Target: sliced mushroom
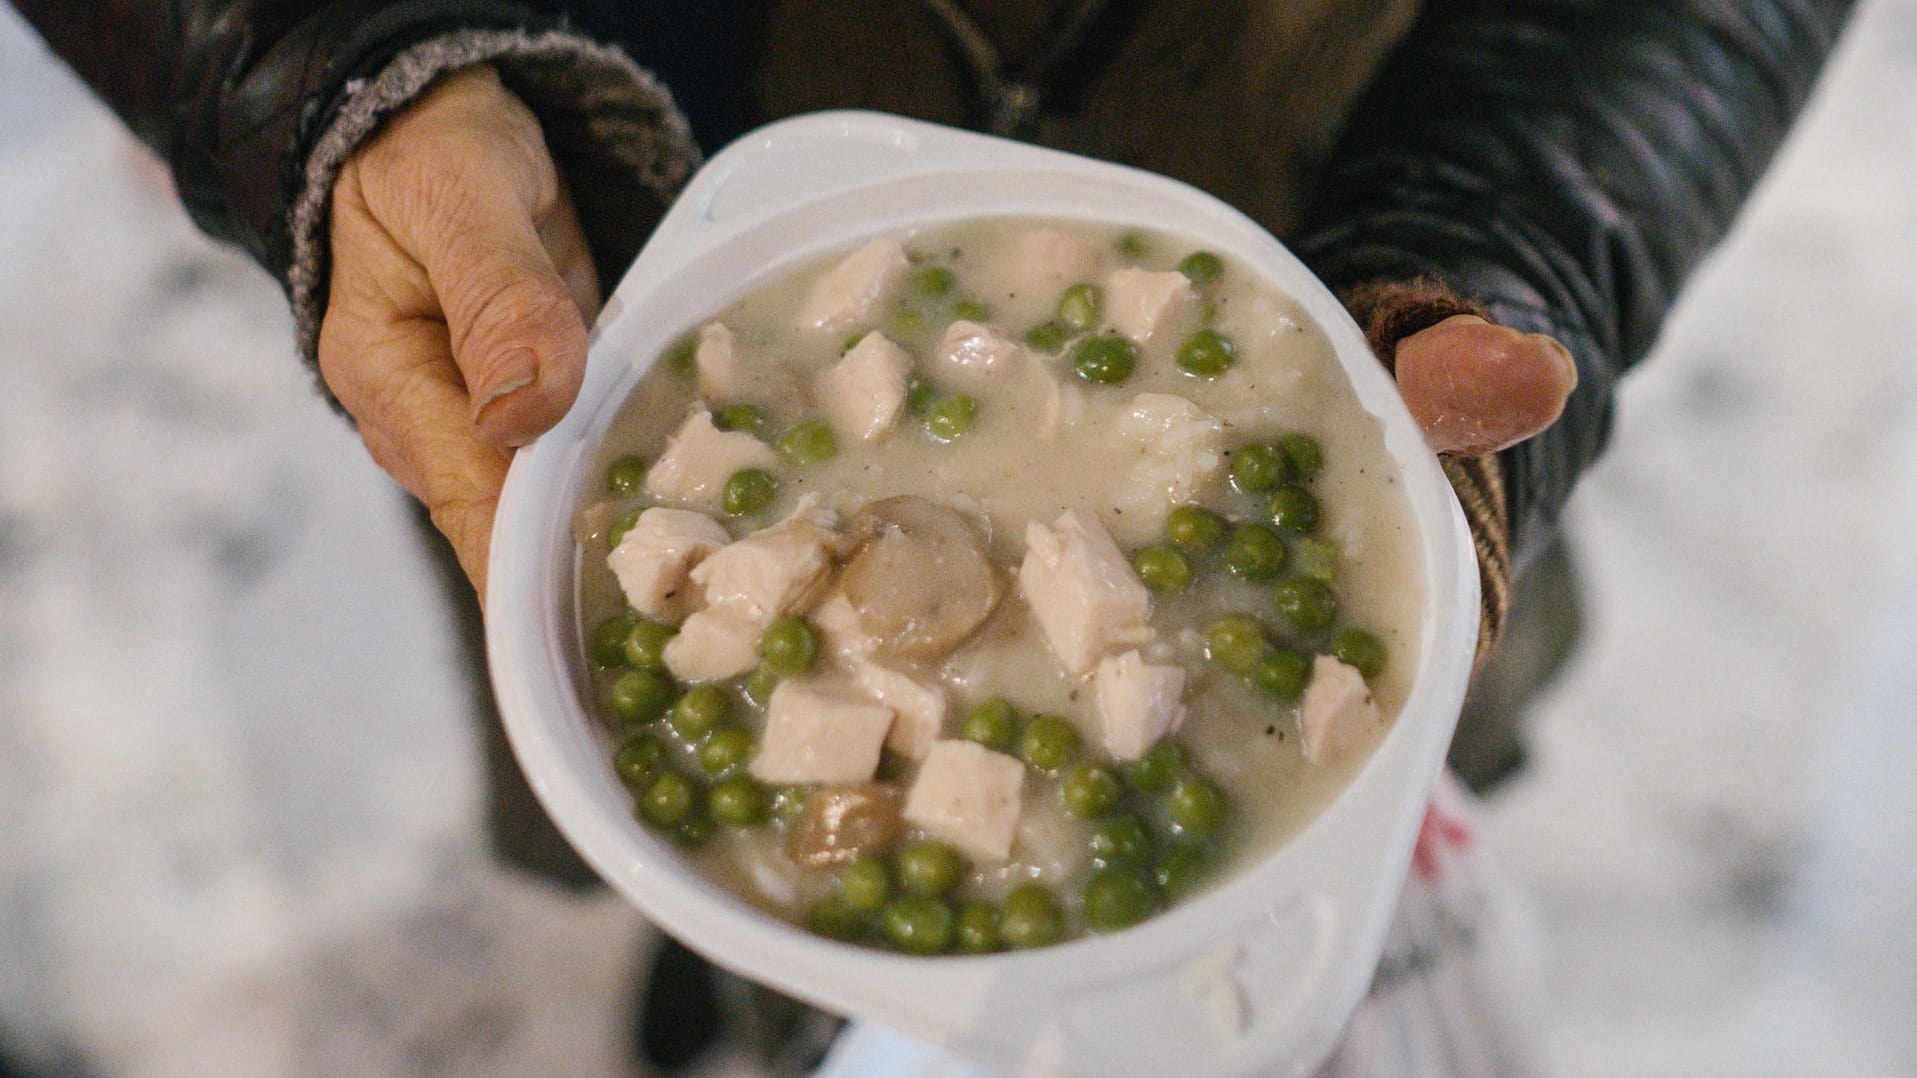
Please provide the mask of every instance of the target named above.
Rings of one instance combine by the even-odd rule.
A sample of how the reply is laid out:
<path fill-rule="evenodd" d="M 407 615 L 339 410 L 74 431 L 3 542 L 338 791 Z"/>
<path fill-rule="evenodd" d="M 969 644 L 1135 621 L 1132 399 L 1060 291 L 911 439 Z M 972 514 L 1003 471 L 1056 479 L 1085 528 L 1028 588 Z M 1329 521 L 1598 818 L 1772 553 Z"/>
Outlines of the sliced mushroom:
<path fill-rule="evenodd" d="M 859 614 L 860 625 L 879 642 L 880 649 L 912 660 L 934 660 L 952 650 L 987 619 L 1004 593 L 1004 584 L 973 524 L 958 510 L 909 494 L 872 502 L 853 517 L 848 532 L 861 544 L 841 576 L 842 591 Z"/>
<path fill-rule="evenodd" d="M 864 853 L 882 851 L 896 840 L 902 829 L 901 814 L 903 794 L 899 786 L 874 782 L 822 787 L 807 796 L 802 812 L 785 834 L 786 854 L 796 863 L 810 868 L 845 863 Z"/>

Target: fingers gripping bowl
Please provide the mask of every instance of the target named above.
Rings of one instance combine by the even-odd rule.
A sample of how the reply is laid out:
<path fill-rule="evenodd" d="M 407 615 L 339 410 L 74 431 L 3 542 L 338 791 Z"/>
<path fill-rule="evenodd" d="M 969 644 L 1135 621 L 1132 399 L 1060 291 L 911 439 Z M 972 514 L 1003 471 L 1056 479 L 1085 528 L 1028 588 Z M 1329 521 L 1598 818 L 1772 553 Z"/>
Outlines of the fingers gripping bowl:
<path fill-rule="evenodd" d="M 1438 771 L 1468 673 L 1475 635 L 1476 585 L 1468 538 L 1444 480 L 1384 373 L 1334 299 L 1286 251 L 1244 218 L 1211 198 L 1162 178 L 1055 153 L 887 117 L 864 114 L 825 114 L 778 124 L 751 135 L 716 158 L 694 181 L 609 302 L 598 328 L 580 403 L 556 430 L 517 456 L 502 499 L 492 557 L 488 634 L 495 682 L 509 734 L 535 789 L 563 831 L 604 876 L 666 929 L 724 965 L 841 1012 L 859 1015 L 1004 1066 L 1086 1073 L 1122 1073 L 1201 1069 L 1212 1072 L 1309 1065 L 1325 1050 L 1363 991 L 1399 886 L 1422 807 Z M 766 910 L 762 894 L 749 901 L 694 865 L 708 850 L 689 856 L 684 834 L 670 827 L 649 827 L 634 816 L 634 795 L 622 786 L 611 762 L 613 749 L 600 716 L 608 698 L 607 672 L 590 658 L 595 628 L 605 622 L 606 541 L 591 512 L 601 502 L 606 514 L 640 503 L 608 501 L 606 467 L 624 452 L 618 443 L 635 435 L 621 411 L 637 386 L 670 386 L 674 375 L 646 370 L 736 302 L 808 266 L 837 265 L 837 257 L 887 239 L 903 242 L 914 270 L 934 270 L 898 285 L 905 296 L 919 286 L 924 301 L 891 303 L 882 318 L 910 309 L 934 327 L 886 326 L 902 350 L 936 356 L 951 322 L 992 325 L 987 310 L 955 310 L 974 278 L 963 251 L 990 251 L 994 241 L 975 222 L 1008 219 L 1050 221 L 1058 234 L 1103 244 L 1111 261 L 1082 269 L 1103 283 L 1103 293 L 1056 305 L 1048 294 L 1044 324 L 1066 323 L 1066 342 L 1041 337 L 1020 346 L 1067 375 L 1071 394 L 1120 396 L 1127 406 L 1153 387 L 1150 343 L 1134 349 L 1138 381 L 1114 377 L 1122 347 L 1077 348 L 1086 340 L 1136 340 L 1117 314 L 1114 273 L 1130 268 L 1171 286 L 1207 281 L 1210 267 L 1201 264 L 1182 275 L 1164 260 L 1203 250 L 1238 277 L 1282 293 L 1299 323 L 1317 328 L 1361 409 L 1374 417 L 1380 457 L 1371 470 L 1391 470 L 1403 526 L 1403 572 L 1422 597 L 1404 613 L 1402 628 L 1378 632 L 1390 645 L 1387 680 L 1377 683 L 1380 700 L 1398 712 L 1371 752 L 1351 761 L 1315 816 L 1276 828 L 1276 844 L 1230 840 L 1245 849 L 1212 884 L 1133 927 L 1115 930 L 1138 920 L 1135 885 L 1125 885 L 1094 900 L 1089 880 L 1105 863 L 1091 857 L 1051 878 L 1072 932 L 1085 927 L 1109 932 L 1047 947 L 970 956 L 922 958 L 826 939 Z M 1169 504 L 1123 522 L 1122 504 L 1102 513 L 1069 503 L 1012 512 L 1014 527 L 993 531 L 992 507 L 953 496 L 937 479 L 919 480 L 923 490 L 867 490 L 864 497 L 830 504 L 835 541 L 858 542 L 849 532 L 864 529 L 868 551 L 874 535 L 936 532 L 951 521 L 923 519 L 927 511 L 960 514 L 959 529 L 975 528 L 974 546 L 1008 551 L 995 604 L 1001 619 L 1028 607 L 1020 559 L 1036 525 L 1056 545 L 1068 549 L 1071 532 L 1089 536 L 1084 542 L 1120 554 L 1120 569 L 1151 582 L 1182 580 L 1175 542 L 1164 541 Z M 1114 735 L 1095 706 L 1070 716 L 1086 733 L 1079 763 L 1096 764 L 1119 783 L 1083 778 L 1073 794 L 1064 767 L 1053 777 L 1042 744 L 1038 760 L 1007 743 L 996 745 L 1018 775 L 1015 802 L 1066 805 L 1057 818 L 1070 818 L 1074 804 L 1099 818 L 1113 789 L 1154 834 L 1164 827 L 1167 843 L 1181 836 L 1177 805 L 1157 812 L 1147 795 L 1152 779 L 1132 787 L 1122 778 L 1153 736 L 1176 720 L 1163 716 L 1132 737 Z M 711 496 L 711 505 L 674 504 L 681 511 L 699 510 L 725 532 L 713 538 L 716 546 L 778 527 L 799 506 L 800 489 L 857 457 L 840 419 L 836 459 L 826 462 L 796 438 L 793 455 L 732 466 L 702 494 L 697 482 L 666 490 L 689 499 Z M 956 370 L 928 379 L 935 386 L 918 416 L 902 400 L 888 422 L 902 425 L 881 436 L 923 454 L 981 443 L 1028 392 L 1004 394 L 986 383 L 970 393 Z M 1237 421 L 1214 423 L 1221 472 L 1190 500 L 1219 506 L 1235 517 L 1265 513 L 1270 534 L 1296 541 L 1311 530 L 1281 518 L 1275 490 L 1255 476 L 1235 482 L 1225 461 L 1252 445 L 1275 448 L 1279 472 L 1298 463 L 1284 454 L 1286 430 L 1258 427 L 1254 401 L 1239 432 Z M 1132 675 L 1148 667 L 1177 668 L 1180 625 L 1139 625 L 1100 645 L 1040 625 L 1032 646 L 1010 650 L 1041 653 L 1064 672 L 1049 675 L 1058 686 L 1081 674 L 1089 687 L 1101 662 L 1125 661 Z M 900 641 L 903 654 L 886 657 L 894 673 L 904 672 L 952 695 L 950 717 L 928 736 L 937 749 L 952 745 L 991 754 L 990 737 L 962 738 L 969 711 L 989 694 L 1010 698 L 1020 719 L 1054 706 L 1069 707 L 1070 695 L 1020 701 L 1021 683 L 981 681 L 978 694 L 946 664 L 930 674 L 932 658 Z M 683 434 L 682 425 L 705 416 L 704 428 L 720 434 L 718 427 L 769 422 L 768 440 L 808 424 L 799 390 L 712 401 L 714 406 L 748 404 L 758 410 L 687 417 L 688 402 L 700 393 L 696 363 L 659 434 Z M 1009 881 L 979 875 L 999 844 L 969 832 L 942 833 L 921 813 L 911 834 L 962 847 L 975 874 L 960 889 L 1009 903 Z M 1206 309 L 1209 283 L 1195 290 L 1174 333 L 1182 343 L 1214 324 L 1226 337 L 1240 332 L 1234 315 Z M 1244 586 L 1228 553 L 1198 555 L 1185 552 L 1203 592 L 1209 557 L 1219 560 L 1218 587 Z M 878 341 L 845 342 L 835 335 L 881 327 L 833 325 L 832 353 L 814 365 L 837 364 L 839 348 L 875 350 Z M 1202 354 L 1162 377 L 1198 382 L 1219 357 Z M 827 556 L 839 595 L 857 594 L 855 567 Z M 734 660 L 685 677 L 725 685 L 724 677 L 751 678 Z M 773 490 L 731 490 L 734 475 L 755 470 L 774 480 Z M 1195 771 L 1200 779 L 1218 779 L 1208 768 L 1229 770 L 1230 762 L 1200 750 Z M 765 782 L 805 786 L 809 775 L 772 768 L 758 773 Z M 1226 693 L 1244 690 L 1243 679 L 1199 671 L 1193 684 L 1229 683 Z M 785 665 L 796 645 L 765 636 L 766 655 Z M 676 823 L 675 797 L 664 797 L 653 824 Z M 1026 332 L 1032 313 L 1007 311 L 1008 332 Z M 657 442 L 642 446 L 654 472 L 633 482 L 650 483 L 660 467 Z M 1136 235 L 1148 236 L 1159 252 L 1119 250 Z M 902 935 L 864 937 L 909 947 L 914 926 L 904 923 Z M 1205 625 L 1195 622 L 1181 628 L 1203 654 Z M 1195 717 L 1179 735 L 1205 749 Z M 747 794 L 738 820 L 762 816 Z M 1208 405 L 1221 414 L 1244 403 L 1219 398 Z M 1155 609 L 1176 610 L 1181 600 L 1161 593 Z M 1118 912 L 1085 917 L 1081 901 Z M 888 863 L 896 875 L 907 868 L 896 851 Z M 1359 597 L 1352 610 L 1386 609 Z M 1370 666 L 1366 653 L 1350 653 L 1353 666 Z M 938 405 L 963 395 L 974 407 Z M 1242 498 L 1238 513 L 1215 498 Z M 1014 484 L 1035 490 L 1043 502 L 1045 483 Z M 1190 830 L 1207 831 L 1202 810 Z M 1334 439 L 1326 456 L 1337 457 L 1343 446 Z M 1257 567 L 1259 549 L 1251 549 L 1245 563 Z M 990 621 L 973 642 L 991 639 Z M 1033 718 L 1020 729 L 1027 735 L 1041 724 Z M 1355 624 L 1341 627 L 1384 630 L 1380 624 Z M 809 687 L 809 674 L 785 685 Z M 1151 450 L 1140 459 L 1152 462 L 1165 454 Z M 1196 687 L 1174 699 L 1199 699 Z M 633 715 L 648 711 L 642 693 Z M 988 305 L 1017 305 L 996 295 Z M 1308 622 L 1318 616 L 1300 599 Z M 896 583 L 866 590 L 897 592 Z M 1305 493 L 1310 482 L 1285 483 Z M 810 606 L 796 612 L 816 622 Z M 1132 879 L 1154 882 L 1142 869 Z M 930 871 L 914 864 L 915 879 Z M 688 729 L 704 722 L 693 713 Z"/>

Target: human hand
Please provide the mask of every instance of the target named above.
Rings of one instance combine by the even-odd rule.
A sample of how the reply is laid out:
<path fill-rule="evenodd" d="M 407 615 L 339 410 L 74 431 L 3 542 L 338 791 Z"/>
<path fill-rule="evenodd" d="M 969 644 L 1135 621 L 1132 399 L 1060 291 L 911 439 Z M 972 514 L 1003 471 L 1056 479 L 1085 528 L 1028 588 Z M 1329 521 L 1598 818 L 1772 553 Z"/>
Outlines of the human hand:
<path fill-rule="evenodd" d="M 1450 455 L 1474 455 L 1499 451 L 1536 435 L 1556 421 L 1577 381 L 1576 369 L 1568 349 L 1545 334 L 1527 334 L 1461 313 L 1407 336 L 1397 343 L 1394 366 L 1400 392 L 1434 452 Z"/>
<path fill-rule="evenodd" d="M 373 459 L 425 505 L 483 600 L 491 526 L 512 452 L 555 425 L 573 402 L 583 375 L 589 322 L 601 302 L 596 272 L 568 192 L 550 157 L 537 118 L 502 85 L 495 70 L 480 65 L 449 76 L 392 121 L 344 165 L 332 194 L 330 297 L 318 344 L 321 376 L 350 415 Z"/>

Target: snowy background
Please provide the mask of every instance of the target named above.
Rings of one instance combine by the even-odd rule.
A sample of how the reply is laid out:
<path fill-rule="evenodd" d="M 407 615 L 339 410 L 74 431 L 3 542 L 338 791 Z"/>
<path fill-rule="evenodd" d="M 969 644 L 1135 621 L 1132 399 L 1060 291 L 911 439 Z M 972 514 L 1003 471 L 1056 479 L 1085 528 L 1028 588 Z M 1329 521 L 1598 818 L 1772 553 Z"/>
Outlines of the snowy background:
<path fill-rule="evenodd" d="M 624 1075 L 634 976 L 650 934 L 618 899 L 561 894 L 498 870 L 483 849 L 479 755 L 443 610 L 403 503 L 293 362 L 282 300 L 260 272 L 192 231 L 151 163 L 3 8 L 0 13 L 0 1054 L 31 1074 L 158 1075 Z M 1529 769 L 1492 803 L 1489 839 L 1536 902 L 1551 943 L 1550 1073 L 1565 1075 L 1917 1075 L 1917 558 L 1902 537 L 1917 520 L 1917 417 L 1911 336 L 1917 298 L 1917 0 L 1867 2 L 1804 123 L 1731 240 L 1698 278 L 1655 358 L 1626 386 L 1614 450 L 1584 484 L 1572 514 L 1589 622 L 1579 657 L 1536 708 Z"/>

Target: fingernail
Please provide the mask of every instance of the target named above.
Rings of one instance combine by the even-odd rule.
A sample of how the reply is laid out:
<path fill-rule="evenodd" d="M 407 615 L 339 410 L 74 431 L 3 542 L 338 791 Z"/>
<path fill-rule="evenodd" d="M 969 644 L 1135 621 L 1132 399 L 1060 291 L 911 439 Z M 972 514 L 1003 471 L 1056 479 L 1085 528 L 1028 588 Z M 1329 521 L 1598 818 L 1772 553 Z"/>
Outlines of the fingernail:
<path fill-rule="evenodd" d="M 529 348 L 519 348 L 508 353 L 493 364 L 487 388 L 475 394 L 471 414 L 472 420 L 477 426 L 485 409 L 496 400 L 532 383 L 537 375 L 536 354 Z"/>

